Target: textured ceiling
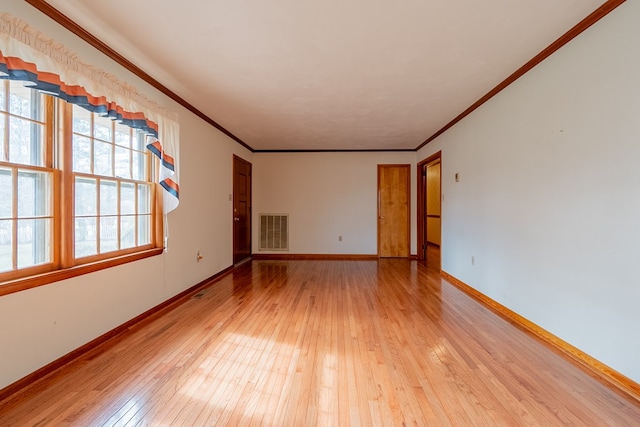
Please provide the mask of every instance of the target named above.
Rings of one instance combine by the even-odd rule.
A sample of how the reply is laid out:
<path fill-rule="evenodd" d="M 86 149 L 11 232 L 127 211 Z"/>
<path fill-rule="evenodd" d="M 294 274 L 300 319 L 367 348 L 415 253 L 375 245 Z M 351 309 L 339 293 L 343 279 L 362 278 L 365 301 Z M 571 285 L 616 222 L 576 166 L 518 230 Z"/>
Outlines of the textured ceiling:
<path fill-rule="evenodd" d="M 107 1 L 51 0 L 46 1 L 255 150 L 414 149 L 602 4 L 603 0 L 407 0 L 396 2 L 377 0 L 269 0 L 210 1 L 204 0 L 111 0 Z"/>

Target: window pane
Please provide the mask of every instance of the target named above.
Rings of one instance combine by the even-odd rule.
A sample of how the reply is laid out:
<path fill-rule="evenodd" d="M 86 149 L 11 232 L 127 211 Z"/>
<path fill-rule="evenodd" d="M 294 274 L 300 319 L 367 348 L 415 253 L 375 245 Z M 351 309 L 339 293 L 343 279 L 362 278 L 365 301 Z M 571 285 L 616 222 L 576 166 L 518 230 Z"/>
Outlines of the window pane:
<path fill-rule="evenodd" d="M 131 146 L 131 128 L 125 125 L 116 122 L 115 139 L 115 144 L 123 147 L 130 148 Z"/>
<path fill-rule="evenodd" d="M 146 150 L 146 146 L 148 137 L 142 132 L 138 130 L 137 130 L 134 135 L 133 148 L 138 151 L 142 152 Z"/>
<path fill-rule="evenodd" d="M 117 181 L 112 181 L 100 180 L 100 215 L 118 215 L 118 204 Z"/>
<path fill-rule="evenodd" d="M 151 215 L 143 215 L 138 217 L 138 245 L 143 245 L 151 243 Z"/>
<path fill-rule="evenodd" d="M 131 179 L 130 157 L 131 150 L 117 146 L 115 148 L 115 176 L 120 178 Z"/>
<path fill-rule="evenodd" d="M 42 120 L 43 114 L 41 96 L 39 92 L 30 88 L 24 87 L 22 82 L 14 81 L 10 81 L 9 111 L 13 114 L 28 118 L 35 120 Z"/>
<path fill-rule="evenodd" d="M 73 172 L 92 173 L 91 166 L 91 140 L 88 138 L 76 135 L 73 135 Z"/>
<path fill-rule="evenodd" d="M 23 171 L 18 171 L 18 191 L 17 195 L 18 211 L 18 217 L 26 217 L 49 216 L 51 211 L 51 205 L 49 196 L 50 192 L 49 178 L 49 174 L 45 172 Z"/>
<path fill-rule="evenodd" d="M 46 263 L 51 261 L 51 223 L 52 219 L 28 219 L 24 220 L 18 220 L 18 254 L 17 263 L 18 268 L 24 268 Z"/>
<path fill-rule="evenodd" d="M 138 187 L 138 213 L 144 214 L 151 213 L 151 209 L 150 206 L 151 202 L 150 197 L 151 189 L 149 185 L 139 184 Z"/>
<path fill-rule="evenodd" d="M 135 216 L 128 216 L 124 217 L 121 217 L 121 238 L 120 243 L 121 249 L 130 248 L 135 246 Z"/>
<path fill-rule="evenodd" d="M 135 206 L 136 208 L 135 199 L 135 185 L 131 183 L 126 183 L 122 182 L 121 185 L 121 194 L 120 198 L 121 208 L 121 214 L 124 215 L 131 214 L 135 214 Z"/>
<path fill-rule="evenodd" d="M 110 118 L 106 117 L 102 117 L 94 113 L 94 137 L 103 141 L 112 142 L 112 130 L 113 122 Z"/>
<path fill-rule="evenodd" d="M 112 144 L 98 141 L 94 141 L 94 173 L 98 175 L 113 176 L 112 161 Z"/>
<path fill-rule="evenodd" d="M 13 217 L 12 207 L 12 203 L 13 197 L 12 198 L 13 190 L 11 169 L 5 168 L 0 168 L 0 218 L 9 218 Z"/>
<path fill-rule="evenodd" d="M 4 81 L 0 81 L 0 111 L 6 111 L 5 104 L 5 86 Z"/>
<path fill-rule="evenodd" d="M 133 151 L 132 174 L 132 179 L 137 180 L 146 180 L 147 178 L 145 171 L 146 162 L 145 161 L 145 157 L 144 153 Z"/>
<path fill-rule="evenodd" d="M 90 136 L 91 134 L 91 113 L 87 110 L 76 105 L 73 105 L 73 123 L 72 127 L 74 133 Z"/>
<path fill-rule="evenodd" d="M 96 223 L 97 218 L 93 217 L 88 218 L 75 218 L 75 257 L 78 258 L 97 254 Z"/>
<path fill-rule="evenodd" d="M 97 210 L 96 208 L 97 200 L 97 182 L 95 179 L 80 177 L 76 177 L 75 184 L 75 216 L 96 215 Z"/>
<path fill-rule="evenodd" d="M 5 161 L 7 160 L 5 150 L 5 121 L 7 117 L 5 114 L 0 114 L 0 161 Z M 0 108 L 2 108 L 4 104 L 0 99 Z M 2 87 L 2 83 L 0 80 L 0 87 Z"/>
<path fill-rule="evenodd" d="M 104 217 L 100 218 L 100 253 L 103 253 L 118 250 L 118 232 L 117 227 L 118 219 L 115 215 L 111 217 Z"/>
<path fill-rule="evenodd" d="M 9 161 L 11 162 L 32 165 L 43 166 L 43 149 L 44 145 L 43 140 L 43 125 L 14 117 L 10 117 L 9 148 Z"/>
<path fill-rule="evenodd" d="M 9 271 L 13 269 L 12 252 L 12 238 L 13 220 L 0 220 L 0 271 Z"/>

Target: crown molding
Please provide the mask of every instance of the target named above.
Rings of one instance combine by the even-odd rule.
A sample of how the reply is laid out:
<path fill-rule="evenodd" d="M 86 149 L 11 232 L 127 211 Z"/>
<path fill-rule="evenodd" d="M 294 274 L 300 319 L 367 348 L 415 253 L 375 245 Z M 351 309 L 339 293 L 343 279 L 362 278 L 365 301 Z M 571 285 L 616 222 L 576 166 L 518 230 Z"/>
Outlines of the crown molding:
<path fill-rule="evenodd" d="M 185 108 L 247 149 L 253 152 L 253 148 L 198 109 L 194 106 L 162 84 L 132 62 L 110 47 L 55 8 L 43 0 L 24 0 L 29 4 L 34 7 L 101 52 L 143 80 L 147 83 Z"/>

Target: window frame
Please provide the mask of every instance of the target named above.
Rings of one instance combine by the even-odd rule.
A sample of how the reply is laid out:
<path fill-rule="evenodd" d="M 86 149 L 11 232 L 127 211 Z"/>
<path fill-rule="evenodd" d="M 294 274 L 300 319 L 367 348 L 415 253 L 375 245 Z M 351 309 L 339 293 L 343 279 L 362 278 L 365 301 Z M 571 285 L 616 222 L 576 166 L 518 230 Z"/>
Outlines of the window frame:
<path fill-rule="evenodd" d="M 0 296 L 24 290 L 154 256 L 163 253 L 163 230 L 162 193 L 156 180 L 159 169 L 159 160 L 144 147 L 145 160 L 148 173 L 144 180 L 115 177 L 94 174 L 79 173 L 73 172 L 73 104 L 39 91 L 43 104 L 44 136 L 44 166 L 33 166 L 9 162 L 0 162 L 0 166 L 16 169 L 46 171 L 51 173 L 52 222 L 51 241 L 51 261 L 47 263 L 0 273 Z M 75 207 L 74 182 L 77 175 L 119 182 L 142 183 L 150 187 L 150 243 L 89 256 L 76 258 L 74 246 L 75 238 Z M 7 98 L 10 97 L 9 85 L 10 79 L 0 81 L 4 87 Z M 117 212 L 118 222 L 124 214 Z M 139 217 L 137 205 L 135 218 Z M 8 116 L 10 111 L 2 111 Z M 98 222 L 100 217 L 98 212 L 96 217 Z M 5 129 L 5 137 L 9 130 Z"/>

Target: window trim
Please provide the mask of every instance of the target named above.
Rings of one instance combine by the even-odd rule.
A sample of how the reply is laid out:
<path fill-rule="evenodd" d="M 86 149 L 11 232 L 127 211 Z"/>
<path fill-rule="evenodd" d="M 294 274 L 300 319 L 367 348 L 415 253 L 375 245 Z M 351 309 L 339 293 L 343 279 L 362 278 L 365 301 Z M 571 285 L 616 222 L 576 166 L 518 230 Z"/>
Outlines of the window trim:
<path fill-rule="evenodd" d="M 140 251 L 107 259 L 75 266 L 67 268 L 59 269 L 44 273 L 20 278 L 0 283 L 0 296 L 6 295 L 64 280 L 116 266 L 160 255 L 164 252 L 164 248 L 160 247 Z"/>
<path fill-rule="evenodd" d="M 151 242 L 144 245 L 86 257 L 76 258 L 73 252 L 74 242 L 72 237 L 67 237 L 74 234 L 74 175 L 72 161 L 72 104 L 50 96 L 43 96 L 45 107 L 45 166 L 24 165 L 8 162 L 2 162 L 6 167 L 39 170 L 52 173 L 52 212 L 53 220 L 52 241 L 53 249 L 51 261 L 43 264 L 5 272 L 1 275 L 5 280 L 0 282 L 0 297 L 6 295 L 128 263 L 160 255 L 164 252 L 163 237 L 164 230 L 163 195 L 159 185 L 154 178 L 159 172 L 159 160 L 146 149 L 147 157 L 148 181 L 128 180 L 151 184 Z M 53 164 L 58 151 L 58 165 Z M 102 178 L 99 174 L 94 177 Z"/>

